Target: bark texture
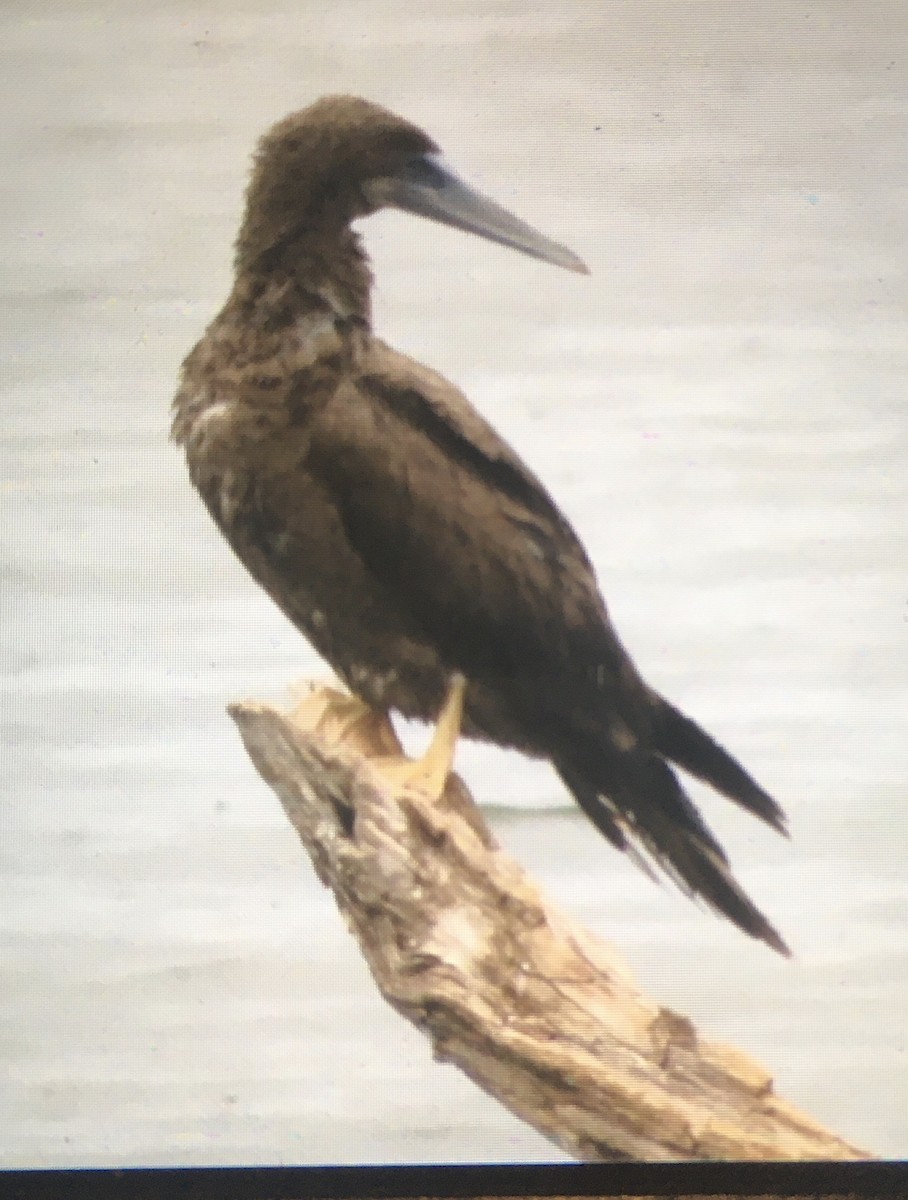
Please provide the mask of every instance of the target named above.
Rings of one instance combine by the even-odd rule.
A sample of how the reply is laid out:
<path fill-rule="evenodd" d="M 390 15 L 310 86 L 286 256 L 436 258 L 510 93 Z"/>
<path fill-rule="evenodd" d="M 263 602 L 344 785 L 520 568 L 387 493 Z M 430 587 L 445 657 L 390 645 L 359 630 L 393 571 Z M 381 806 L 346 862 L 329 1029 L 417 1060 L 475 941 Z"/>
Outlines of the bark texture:
<path fill-rule="evenodd" d="M 255 767 L 276 793 L 359 945 L 384 998 L 430 1037 L 437 1060 L 455 1064 L 507 1108 L 579 1160 L 848 1159 L 869 1157 L 775 1095 L 771 1075 L 739 1050 L 704 1040 L 688 1019 L 643 996 L 615 951 L 553 908 L 519 866 L 499 849 L 463 783 L 453 775 L 440 803 L 395 784 L 382 767 L 402 752 L 388 719 L 373 713 L 340 717 L 336 689 L 312 687 L 292 712 L 252 701 L 229 708 Z"/>

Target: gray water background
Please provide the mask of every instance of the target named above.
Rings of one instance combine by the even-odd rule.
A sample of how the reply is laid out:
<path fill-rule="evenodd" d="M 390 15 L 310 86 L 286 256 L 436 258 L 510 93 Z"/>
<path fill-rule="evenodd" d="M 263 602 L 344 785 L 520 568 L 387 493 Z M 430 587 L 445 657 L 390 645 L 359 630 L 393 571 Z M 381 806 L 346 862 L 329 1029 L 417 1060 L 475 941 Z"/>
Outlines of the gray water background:
<path fill-rule="evenodd" d="M 0 11 L 3 272 L 0 549 L 2 706 L 0 846 L 0 1166 L 557 1159 L 559 1153 L 431 1055 L 428 1043 L 385 1006 L 275 799 L 251 768 L 223 706 L 239 696 L 278 697 L 295 677 L 321 672 L 313 654 L 239 568 L 206 517 L 166 436 L 178 363 L 225 297 L 248 157 L 255 139 L 272 120 L 330 90 L 364 93 L 425 125 L 464 175 L 587 259 L 593 275 L 583 280 L 402 215 L 380 215 L 363 228 L 377 271 L 376 324 L 390 341 L 456 379 L 544 478 L 585 539 L 621 634 L 648 676 L 738 752 L 790 812 L 790 844 L 695 788 L 744 881 L 796 949 L 788 963 L 637 872 L 593 833 L 545 766 L 466 746 L 457 760 L 507 846 L 562 906 L 621 947 L 645 989 L 772 1068 L 780 1092 L 870 1151 L 908 1154 L 908 882 L 904 810 L 908 752 L 908 579 L 906 575 L 908 12 L 903 3 L 587 3 L 464 2 L 97 4 L 45 0 Z"/>

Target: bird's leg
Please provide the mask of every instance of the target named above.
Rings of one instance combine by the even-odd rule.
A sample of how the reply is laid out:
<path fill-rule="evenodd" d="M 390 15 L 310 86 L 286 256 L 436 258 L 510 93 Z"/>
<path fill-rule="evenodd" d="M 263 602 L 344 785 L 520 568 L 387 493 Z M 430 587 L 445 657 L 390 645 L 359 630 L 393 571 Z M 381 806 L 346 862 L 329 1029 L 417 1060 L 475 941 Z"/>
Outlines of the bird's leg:
<path fill-rule="evenodd" d="M 423 756 L 415 760 L 404 758 L 381 758 L 374 760 L 374 764 L 381 774 L 396 784 L 414 788 L 434 799 L 440 799 L 444 792 L 448 777 L 452 769 L 456 744 L 460 735 L 466 682 L 463 675 L 455 673 L 452 677 L 448 693 L 438 718 L 431 743 Z"/>

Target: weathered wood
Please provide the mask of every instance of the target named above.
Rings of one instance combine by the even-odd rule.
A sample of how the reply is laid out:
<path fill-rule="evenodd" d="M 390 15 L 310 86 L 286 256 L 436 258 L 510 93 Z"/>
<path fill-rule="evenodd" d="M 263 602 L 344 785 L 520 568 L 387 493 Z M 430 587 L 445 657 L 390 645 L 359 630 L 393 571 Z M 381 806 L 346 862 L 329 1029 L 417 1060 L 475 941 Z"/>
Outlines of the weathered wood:
<path fill-rule="evenodd" d="M 397 788 L 381 774 L 379 758 L 402 754 L 389 721 L 375 713 L 347 723 L 336 721 L 336 690 L 316 687 L 291 713 L 254 701 L 229 708 L 255 766 L 277 795 L 358 942 L 384 998 L 430 1037 L 437 1060 L 455 1063 L 483 1089 L 566 1151 L 581 1160 L 844 1159 L 868 1157 L 775 1095 L 770 1074 L 739 1050 L 703 1040 L 689 1020 L 642 995 L 615 951 L 553 908 L 519 866 L 499 849 L 463 783 L 452 775 L 442 802 L 432 803 L 413 789 Z"/>

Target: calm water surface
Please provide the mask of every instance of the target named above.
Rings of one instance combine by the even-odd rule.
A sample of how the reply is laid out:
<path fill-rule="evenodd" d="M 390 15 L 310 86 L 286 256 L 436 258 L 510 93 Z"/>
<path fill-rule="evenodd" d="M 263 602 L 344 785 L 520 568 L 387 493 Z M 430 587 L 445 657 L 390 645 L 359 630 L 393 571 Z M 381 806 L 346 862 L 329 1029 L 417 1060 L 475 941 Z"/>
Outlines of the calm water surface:
<path fill-rule="evenodd" d="M 566 908 L 622 947 L 646 989 L 773 1068 L 781 1092 L 854 1141 L 884 1155 L 908 1155 L 908 888 L 904 783 L 908 769 L 908 489 L 906 475 L 908 65 L 902 4 L 766 3 L 746 11 L 729 2 L 616 4 L 370 3 L 69 4 L 48 0 L 0 14 L 5 162 L 2 389 L 2 808 L 0 812 L 0 1165 L 555 1159 L 558 1152 L 430 1056 L 428 1044 L 385 1006 L 274 800 L 248 763 L 223 706 L 238 696 L 279 696 L 294 678 L 322 670 L 311 652 L 238 567 L 203 512 L 165 435 L 177 366 L 229 288 L 229 256 L 251 144 L 268 123 L 326 91 L 362 92 L 426 125 L 468 177 L 585 257 L 594 273 L 583 280 L 402 215 L 381 215 L 365 228 L 377 271 L 376 321 L 391 341 L 456 378 L 548 483 L 586 540 L 622 635 L 648 676 L 728 742 L 787 807 L 794 839 L 787 844 L 711 797 L 702 800 L 747 886 L 791 941 L 797 958 L 786 964 L 665 888 L 657 890 L 591 832 L 545 767 L 466 746 L 458 761 L 505 843 Z"/>

